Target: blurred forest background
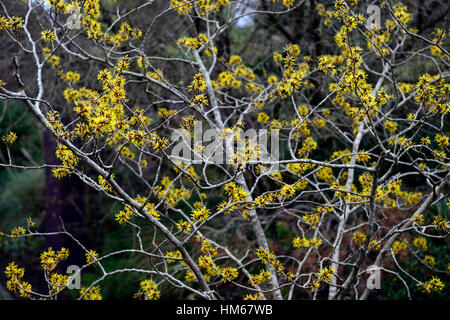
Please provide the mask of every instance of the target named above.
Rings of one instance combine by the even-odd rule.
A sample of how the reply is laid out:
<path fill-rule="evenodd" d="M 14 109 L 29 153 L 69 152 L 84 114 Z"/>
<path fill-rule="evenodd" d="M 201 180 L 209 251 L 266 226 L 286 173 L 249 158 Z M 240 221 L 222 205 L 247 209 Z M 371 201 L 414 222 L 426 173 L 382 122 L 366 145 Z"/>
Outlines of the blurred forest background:
<path fill-rule="evenodd" d="M 94 248 L 100 255 L 126 247 L 133 248 L 133 229 L 125 228 L 114 221 L 114 214 L 122 208 L 99 193 L 84 187 L 75 175 L 58 181 L 51 175 L 50 170 L 18 170 L 0 168 L 0 231 L 8 232 L 17 225 L 25 225 L 28 216 L 35 220 L 38 231 L 49 232 L 57 230 L 60 216 L 69 229 L 89 248 Z M 275 67 L 271 58 L 274 51 L 291 42 L 299 45 L 303 53 L 308 54 L 315 60 L 322 54 L 332 54 L 336 50 L 333 38 L 333 32 L 326 28 L 316 9 L 318 2 L 329 8 L 334 1 L 307 0 L 303 6 L 286 15 L 253 15 L 224 32 L 218 40 L 218 53 L 227 59 L 234 54 L 241 55 L 247 65 L 260 74 L 270 74 Z M 18 142 L 12 145 L 10 149 L 16 163 L 26 165 L 39 165 L 43 163 L 55 163 L 55 141 L 34 120 L 32 115 L 20 101 L 0 101 L 0 137 L 12 130 L 18 134 Z M 11 239 L 0 236 L 0 299 L 7 297 L 3 269 L 12 260 L 26 268 L 26 279 L 38 290 L 46 285 L 39 262 L 39 253 L 51 245 L 54 249 L 65 245 L 71 251 L 71 256 L 62 268 L 77 262 L 85 257 L 70 240 L 57 237 L 43 239 L 31 238 Z M 176 13 L 172 12 L 161 17 L 152 31 L 148 51 L 161 56 L 181 54 L 176 46 L 176 39 L 193 31 Z M 429 35 L 448 16 L 449 6 L 447 0 L 404 0 L 409 12 L 415 13 L 412 25 Z M 117 275 L 102 283 L 102 294 L 104 299 L 131 299 L 142 277 L 131 272 Z M 14 55 L 15 47 L 5 33 L 0 33 L 0 78 L 8 83 L 9 88 L 14 89 L 13 66 L 10 57 Z M 403 284 L 383 273 L 382 290 L 373 291 L 371 299 L 407 299 Z M 64 110 L 63 85 L 54 72 L 46 71 L 45 82 L 54 89 L 46 93 L 50 101 Z M 447 240 L 437 239 L 429 242 L 429 254 L 435 256 L 438 269 L 445 269 L 450 251 L 449 246 L 441 245 Z M 81 64 L 77 61 L 76 70 L 82 74 L 80 86 L 96 86 L 97 66 L 88 62 Z M 434 67 L 431 62 L 418 64 L 416 70 L 398 68 L 397 76 L 405 82 L 415 82 L 417 75 L 432 71 Z M 291 235 L 281 222 L 268 231 L 277 243 L 291 251 Z M 113 258 L 104 261 L 104 267 L 146 266 L 145 259 L 120 255 L 121 259 Z M 171 67 L 170 63 L 164 62 L 159 67 L 168 78 L 186 82 L 190 75 L 187 71 Z M 408 256 L 402 258 L 402 267 L 414 274 L 425 274 L 431 271 Z M 2 3 L 17 16 L 23 16 L 27 5 L 21 1 L 7 0 Z M 31 70 L 23 73 L 25 83 L 31 83 L 34 76 L 33 67 L 25 56 L 18 56 L 22 70 Z M 189 295 L 169 287 L 161 289 L 163 299 L 190 299 Z M 115 17 L 113 2 L 105 0 L 101 5 L 105 22 L 111 22 Z M 443 201 L 434 207 L 429 215 L 440 213 L 448 220 L 450 211 Z M 88 285 L 100 271 L 92 267 L 82 275 L 82 285 Z M 131 25 L 142 26 L 142 21 L 149 21 L 154 17 L 135 14 L 128 17 Z M 137 100 L 144 101 L 149 98 L 136 86 L 135 92 L 128 93 Z M 412 285 L 412 299 L 430 298 Z M 170 1 L 154 1 L 155 13 L 168 6 Z M 445 290 L 434 295 L 433 299 L 446 299 L 449 295 L 449 289 L 447 285 Z M 321 87 L 318 83 L 317 88 L 312 94 L 316 100 L 322 100 Z M 121 0 L 121 5 L 132 9 L 135 5 L 135 0 Z M 0 162 L 7 162 L 6 149 L 0 145 Z M 65 290 L 66 297 L 78 297 L 78 290 Z M 326 145 L 327 136 L 320 141 L 329 148 L 337 150 L 340 146 Z M 208 201 L 213 204 L 221 199 L 212 196 Z M 143 231 L 151 241 L 152 229 Z M 443 283 L 449 283 L 448 276 L 442 276 Z M 281 106 L 273 111 L 283 114 Z M 128 181 L 129 187 L 134 188 L 134 181 Z M 195 27 L 201 32 L 202 25 L 198 23 Z M 32 23 L 39 24 L 39 16 Z"/>

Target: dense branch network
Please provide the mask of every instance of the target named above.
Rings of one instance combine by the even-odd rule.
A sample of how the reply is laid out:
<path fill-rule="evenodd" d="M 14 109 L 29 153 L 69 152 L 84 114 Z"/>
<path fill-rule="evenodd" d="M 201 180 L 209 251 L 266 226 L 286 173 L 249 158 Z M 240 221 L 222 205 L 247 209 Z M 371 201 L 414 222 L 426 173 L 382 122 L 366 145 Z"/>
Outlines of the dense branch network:
<path fill-rule="evenodd" d="M 0 100 L 23 100 L 35 119 L 59 141 L 55 153 L 61 165 L 17 165 L 8 146 L 21 140 L 13 131 L 3 136 L 7 159 L 0 167 L 39 170 L 50 167 L 57 180 L 74 174 L 88 186 L 122 205 L 123 209 L 111 214 L 135 236 L 138 246 L 100 255 L 77 240 L 61 220 L 62 234 L 74 240 L 85 251 L 87 262 L 79 271 L 95 264 L 102 275 L 80 292 L 80 299 L 101 299 L 101 283 L 117 273 L 142 273 L 143 279 L 135 297 L 159 299 L 161 286 L 166 284 L 208 300 L 228 297 L 230 287 L 236 287 L 245 299 L 294 299 L 304 295 L 316 299 L 321 288 L 328 287 L 328 299 L 367 299 L 370 291 L 366 284 L 369 265 L 399 278 L 410 296 L 405 277 L 410 278 L 426 292 L 440 291 L 445 286 L 438 276 L 450 271 L 436 269 L 434 257 L 426 255 L 427 239 L 447 237 L 449 224 L 444 216 L 427 214 L 436 203 L 449 203 L 449 146 L 448 125 L 450 77 L 447 24 L 426 35 L 412 27 L 413 16 L 403 4 L 379 1 L 386 20 L 381 26 L 368 25 L 360 9 L 367 4 L 352 0 L 320 1 L 314 9 L 333 43 L 329 53 L 314 57 L 301 54 L 307 44 L 287 43 L 257 65 L 248 66 L 240 54 L 227 55 L 217 49 L 223 36 L 245 17 L 277 19 L 303 10 L 312 2 L 294 0 L 254 1 L 210 0 L 134 1 L 135 5 L 122 7 L 120 1 L 87 0 L 76 2 L 57 0 L 29 1 L 20 18 L 1 0 L 0 30 L 9 36 L 16 49 L 24 53 L 15 67 L 15 83 L 0 82 Z M 50 292 L 38 293 L 23 279 L 24 270 L 12 262 L 7 268 L 8 288 L 24 297 L 56 299 L 72 279 L 55 271 L 58 263 L 68 257 L 67 249 L 48 249 L 40 257 Z M 130 267 L 108 271 L 102 263 L 110 257 L 125 254 L 143 255 L 149 262 L 146 268 Z M 406 250 L 437 275 L 429 280 L 410 273 L 399 265 L 399 254 Z M 279 153 L 263 158 L 269 147 L 248 136 L 250 129 L 266 129 L 267 139 L 278 142 Z M 430 63 L 433 72 L 415 75 L 414 83 L 402 80 L 396 69 L 408 67 L 415 70 L 416 63 Z M 4 237 L 46 237 L 54 234 L 36 231 L 30 218 L 27 227 L 17 227 Z M 278 243 L 273 230 L 281 225 L 289 230 L 289 249 Z M 58 104 L 47 78 L 58 77 L 64 85 Z M 153 49 L 156 32 L 166 33 L 165 50 Z M 173 151 L 181 145 L 196 161 L 186 161 Z M 168 22 L 178 18 L 182 27 L 171 33 Z M 416 179 L 423 186 L 414 190 L 404 183 Z M 146 18 L 133 24 L 127 20 L 138 15 Z M 197 128 L 211 132 L 198 138 Z M 30 63 L 26 71 L 20 66 L 24 59 Z M 85 66 L 86 75 L 77 71 L 77 65 Z"/>

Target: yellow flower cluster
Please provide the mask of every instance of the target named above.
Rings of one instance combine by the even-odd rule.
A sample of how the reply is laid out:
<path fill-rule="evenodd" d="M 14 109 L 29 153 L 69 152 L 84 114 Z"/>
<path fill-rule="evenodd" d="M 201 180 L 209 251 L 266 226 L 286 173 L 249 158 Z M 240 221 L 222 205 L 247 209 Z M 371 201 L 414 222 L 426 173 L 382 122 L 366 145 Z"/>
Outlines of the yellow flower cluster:
<path fill-rule="evenodd" d="M 2 15 L 0 15 L 0 31 L 4 30 L 13 31 L 14 31 L 20 28 L 24 25 L 24 21 L 22 17 L 18 17 L 12 16 L 8 18 Z"/>
<path fill-rule="evenodd" d="M 188 48 L 194 49 L 194 50 L 198 49 L 202 46 L 207 46 L 209 42 L 209 38 L 204 34 L 200 33 L 198 37 L 184 37 L 179 39 L 177 43 L 181 46 Z"/>
<path fill-rule="evenodd" d="M 126 160 L 127 159 L 131 160 L 135 158 L 135 154 L 127 147 L 126 146 L 122 148 L 121 152 L 122 158 L 123 156 Z"/>
<path fill-rule="evenodd" d="M 256 198 L 255 201 L 256 206 L 261 207 L 266 207 L 268 204 L 272 202 L 277 198 L 275 193 L 267 193 L 262 195 L 261 195 Z"/>
<path fill-rule="evenodd" d="M 375 240 L 371 240 L 368 245 L 368 248 L 374 250 L 372 251 L 379 251 L 381 247 L 381 244 L 377 244 L 375 247 L 375 244 L 379 241 Z M 373 249 L 372 248 L 373 246 Z"/>
<path fill-rule="evenodd" d="M 144 210 L 147 212 L 156 219 L 158 220 L 160 219 L 160 215 L 156 210 L 156 205 L 152 203 L 148 202 L 147 198 L 145 197 L 137 196 L 135 199 L 138 203 L 144 206 Z"/>
<path fill-rule="evenodd" d="M 119 211 L 115 216 L 115 220 L 118 221 L 119 224 L 124 224 L 130 220 L 133 215 L 135 215 L 134 211 L 127 206 L 125 206 L 124 210 Z"/>
<path fill-rule="evenodd" d="M 20 236 L 25 235 L 26 231 L 23 227 L 16 227 L 12 229 L 10 233 L 11 237 L 15 238 Z"/>
<path fill-rule="evenodd" d="M 51 64 L 54 68 L 58 68 L 60 65 L 61 59 L 59 56 L 55 55 L 51 55 L 52 50 L 49 48 L 43 48 L 42 51 L 44 57 L 46 58 L 47 62 Z"/>
<path fill-rule="evenodd" d="M 207 98 L 206 95 L 196 95 L 192 100 L 191 104 L 195 106 L 198 106 L 203 107 L 208 106 L 209 103 Z"/>
<path fill-rule="evenodd" d="M 258 273 L 260 274 L 252 275 L 251 274 L 250 280 L 249 280 L 251 284 L 255 286 L 258 285 L 259 285 L 267 281 L 271 278 L 270 272 L 264 269 L 263 269 Z"/>
<path fill-rule="evenodd" d="M 388 120 L 385 121 L 385 126 L 386 130 L 391 134 L 389 135 L 394 135 L 398 128 L 398 123 Z"/>
<path fill-rule="evenodd" d="M 135 298 L 142 297 L 146 300 L 157 300 L 160 298 L 161 294 L 157 284 L 152 280 L 148 279 L 147 279 L 140 282 L 140 289 L 134 296 Z"/>
<path fill-rule="evenodd" d="M 247 144 L 243 149 L 237 151 L 230 155 L 230 159 L 231 163 L 235 166 L 239 166 L 244 167 L 251 161 L 256 161 L 260 156 L 260 148 L 259 144 Z"/>
<path fill-rule="evenodd" d="M 73 169 L 75 168 L 79 160 L 79 158 L 75 156 L 73 152 L 64 145 L 60 144 L 58 144 L 56 152 L 55 152 L 57 157 L 62 163 L 63 166 Z M 53 168 L 52 171 L 53 176 L 59 179 L 66 176 L 71 172 L 68 168 Z"/>
<path fill-rule="evenodd" d="M 198 74 L 194 75 L 192 83 L 190 86 L 187 86 L 191 89 L 188 91 L 194 90 L 198 92 L 202 93 L 206 91 L 206 82 L 202 73 L 196 73 Z"/>
<path fill-rule="evenodd" d="M 180 15 L 184 15 L 189 14 L 193 7 L 193 2 L 190 0 L 171 0 L 171 7 L 175 9 Z"/>
<path fill-rule="evenodd" d="M 198 221 L 202 222 L 208 219 L 210 215 L 210 210 L 203 206 L 199 208 L 193 210 L 191 214 L 191 219 L 194 221 Z"/>
<path fill-rule="evenodd" d="M 80 291 L 80 295 L 83 296 L 83 300 L 102 300 L 103 298 L 100 292 L 100 287 L 98 286 L 94 286 L 91 288 L 83 287 Z"/>
<path fill-rule="evenodd" d="M 422 284 L 419 284 L 424 291 L 429 294 L 436 291 L 442 291 L 445 287 L 445 285 L 438 277 L 434 276 L 430 280 Z"/>
<path fill-rule="evenodd" d="M 303 141 L 302 146 L 298 151 L 298 156 L 301 157 L 306 157 L 315 150 L 317 149 L 318 145 L 316 141 L 311 137 L 308 137 Z"/>
<path fill-rule="evenodd" d="M 220 88 L 231 87 L 235 89 L 237 89 L 241 86 L 242 82 L 235 77 L 231 71 L 226 71 L 219 73 L 217 80 L 213 80 L 212 83 L 214 89 Z"/>
<path fill-rule="evenodd" d="M 396 240 L 392 245 L 392 249 L 394 253 L 394 254 L 398 254 L 400 251 L 405 250 L 408 248 L 407 244 L 405 242 Z"/>
<path fill-rule="evenodd" d="M 86 263 L 89 264 L 94 263 L 98 258 L 98 253 L 95 251 L 91 249 L 87 252 L 85 254 L 86 259 Z"/>
<path fill-rule="evenodd" d="M 173 185 L 169 177 L 165 176 L 161 182 L 162 186 L 158 186 L 154 188 L 153 192 L 157 195 L 158 199 L 160 200 L 164 199 L 165 203 L 170 206 L 175 206 L 182 198 L 187 200 L 190 198 L 191 194 L 185 187 L 177 188 Z"/>
<path fill-rule="evenodd" d="M 270 118 L 265 112 L 261 112 L 259 113 L 258 113 L 257 117 L 257 121 L 263 124 L 267 124 L 269 122 Z"/>
<path fill-rule="evenodd" d="M 273 57 L 276 64 L 283 64 L 283 78 L 278 82 L 276 82 L 276 78 L 271 77 L 270 83 L 272 83 L 276 86 L 276 90 L 277 94 L 280 98 L 286 98 L 290 96 L 299 89 L 302 84 L 307 85 L 311 85 L 306 81 L 303 80 L 309 72 L 310 68 L 308 64 L 304 63 L 296 65 L 296 61 L 301 51 L 297 45 L 293 44 L 289 44 L 284 50 L 284 55 L 278 52 L 275 52 Z"/>
<path fill-rule="evenodd" d="M 206 254 L 212 257 L 215 257 L 218 253 L 218 248 L 213 246 L 211 242 L 207 239 L 202 240 L 202 244 L 200 250 L 203 254 Z"/>
<path fill-rule="evenodd" d="M 61 161 L 63 165 L 67 167 L 74 168 L 77 164 L 79 160 L 79 158 L 75 156 L 73 152 L 66 147 L 65 145 L 59 144 L 58 145 L 56 151 L 56 157 Z"/>
<path fill-rule="evenodd" d="M 434 219 L 433 223 L 434 227 L 438 230 L 440 230 L 444 231 L 449 228 L 450 225 L 449 224 L 442 216 L 435 216 Z"/>
<path fill-rule="evenodd" d="M 305 77 L 307 72 L 304 70 L 299 69 L 291 72 L 289 78 L 282 79 L 277 85 L 277 92 L 279 97 L 284 98 L 290 97 L 291 95 L 299 89 L 303 82 L 302 82 L 304 77 Z"/>
<path fill-rule="evenodd" d="M 268 250 L 264 249 L 263 247 L 259 247 L 256 251 L 258 258 L 265 264 L 269 264 L 273 266 L 279 274 L 284 274 L 285 268 L 283 264 L 279 261 L 273 253 Z"/>
<path fill-rule="evenodd" d="M 287 8 L 293 7 L 295 4 L 297 0 L 282 0 L 282 4 Z M 273 3 L 277 3 L 281 0 L 272 0 Z"/>
<path fill-rule="evenodd" d="M 237 89 L 241 87 L 243 80 L 249 81 L 246 86 L 247 91 L 254 93 L 259 93 L 262 91 L 262 87 L 251 82 L 255 80 L 255 75 L 253 71 L 248 67 L 242 64 L 242 58 L 238 56 L 232 56 L 228 63 L 230 70 L 227 70 L 220 73 L 219 74 L 216 80 L 212 80 L 211 83 L 214 89 L 225 88 L 230 88 Z"/>
<path fill-rule="evenodd" d="M 12 144 L 17 140 L 17 134 L 11 131 L 10 132 L 2 137 L 2 139 L 3 143 L 11 145 Z"/>
<path fill-rule="evenodd" d="M 448 35 L 443 29 L 437 28 L 433 33 L 435 36 L 436 37 L 432 39 L 433 42 L 438 43 L 440 42 L 447 37 L 448 37 Z M 439 57 L 446 60 L 450 58 L 445 54 L 443 52 L 438 46 L 432 46 L 430 50 L 431 54 L 434 56 Z"/>
<path fill-rule="evenodd" d="M 182 257 L 182 255 L 180 251 L 178 250 L 174 251 L 167 251 L 165 255 L 167 257 L 179 259 L 183 258 Z M 173 263 L 178 262 L 178 260 L 172 259 L 166 259 L 167 263 L 169 264 Z M 182 262 L 182 263 L 186 264 L 183 262 Z"/>
<path fill-rule="evenodd" d="M 308 247 L 318 248 L 322 243 L 322 241 L 320 238 L 314 237 L 310 239 L 303 237 L 295 237 L 293 240 L 293 246 L 297 248 Z"/>
<path fill-rule="evenodd" d="M 320 215 L 317 213 L 310 213 L 312 214 L 307 214 L 302 217 L 305 222 L 310 225 L 312 229 L 316 229 L 318 224 L 319 224 L 320 220 Z"/>
<path fill-rule="evenodd" d="M 334 15 L 334 12 L 330 10 L 326 10 L 324 5 L 320 3 L 318 5 L 317 3 L 316 9 L 321 17 L 325 17 L 324 24 L 326 27 L 330 27 L 332 22 L 331 18 L 332 19 Z"/>
<path fill-rule="evenodd" d="M 74 84 L 80 80 L 80 74 L 76 72 L 70 71 L 69 71 L 62 76 L 63 80 L 67 81 L 69 83 Z"/>
<path fill-rule="evenodd" d="M 42 39 L 46 42 L 49 42 L 55 39 L 55 35 L 54 31 L 50 30 L 45 30 L 41 32 Z"/>
<path fill-rule="evenodd" d="M 366 234 L 358 231 L 353 234 L 353 241 L 357 246 L 361 245 L 365 242 L 366 238 Z"/>
<path fill-rule="evenodd" d="M 116 48 L 121 46 L 123 42 L 131 40 L 136 40 L 142 37 L 142 31 L 138 28 L 132 28 L 128 22 L 123 22 L 120 26 L 118 33 L 114 34 L 103 34 L 101 30 L 101 24 L 97 21 L 93 19 L 85 18 L 87 19 L 82 19 L 83 27 L 87 30 L 88 34 L 88 38 L 98 39 L 103 38 L 107 44 L 113 44 Z"/>
<path fill-rule="evenodd" d="M 316 165 L 314 164 L 303 162 L 299 163 L 288 163 L 286 167 L 292 172 L 300 176 L 307 171 L 314 168 Z M 307 159 L 303 159 L 301 160 L 305 160 Z"/>
<path fill-rule="evenodd" d="M 19 267 L 13 262 L 8 264 L 5 270 L 5 274 L 7 279 L 7 290 L 14 292 L 18 292 L 21 297 L 28 298 L 31 296 L 30 292 L 32 289 L 32 285 L 27 282 L 21 280 L 25 273 L 25 269 Z"/>
<path fill-rule="evenodd" d="M 40 255 L 40 259 L 42 268 L 47 271 L 51 271 L 54 270 L 59 262 L 68 258 L 69 254 L 69 250 L 65 248 L 61 248 L 60 250 L 56 252 L 50 247 Z"/>
<path fill-rule="evenodd" d="M 220 276 L 220 267 L 216 265 L 211 256 L 207 255 L 203 255 L 198 258 L 198 264 L 200 268 L 206 271 L 207 275 L 214 277 L 219 276 Z"/>
<path fill-rule="evenodd" d="M 425 237 L 416 237 L 413 241 L 413 245 L 423 251 L 427 251 L 428 250 L 427 241 Z"/>
<path fill-rule="evenodd" d="M 419 225 L 423 225 L 424 223 L 424 219 L 422 214 L 419 214 L 415 215 L 412 219 L 413 221 Z"/>
<path fill-rule="evenodd" d="M 295 194 L 296 190 L 295 186 L 287 184 L 285 184 L 281 189 L 278 195 L 280 198 L 285 199 L 293 197 Z"/>
<path fill-rule="evenodd" d="M 402 24 L 405 25 L 412 19 L 412 14 L 407 12 L 407 6 L 401 3 L 396 3 L 393 8 L 394 10 L 394 14 L 395 18 Z"/>
<path fill-rule="evenodd" d="M 442 148 L 448 147 L 450 144 L 450 140 L 449 136 L 438 134 L 435 136 L 435 140 L 439 145 Z"/>
<path fill-rule="evenodd" d="M 231 203 L 238 202 L 242 202 L 247 200 L 248 196 L 249 196 L 247 192 L 242 189 L 243 188 L 239 186 L 235 183 L 233 182 L 229 182 L 231 183 L 226 184 L 224 188 L 226 194 L 229 196 Z"/>
<path fill-rule="evenodd" d="M 225 268 L 221 268 L 220 270 L 222 277 L 222 281 L 225 282 L 235 280 L 238 276 L 238 270 L 232 267 L 223 267 Z"/>
<path fill-rule="evenodd" d="M 63 290 L 68 284 L 69 278 L 70 280 L 70 275 L 64 275 L 56 273 L 52 273 L 49 278 L 50 294 L 56 294 Z"/>
<path fill-rule="evenodd" d="M 375 197 L 376 201 L 382 203 L 383 206 L 389 208 L 394 208 L 398 207 L 398 200 L 403 200 L 406 205 L 412 205 L 416 204 L 420 200 L 422 196 L 422 192 L 407 192 L 401 190 L 402 184 L 401 178 L 396 180 L 392 181 L 384 188 L 378 186 L 376 190 Z M 361 193 L 365 195 L 369 195 L 371 191 L 372 187 L 372 183 L 373 179 L 371 175 L 367 173 L 362 173 L 358 179 L 362 187 Z M 348 198 L 354 201 L 363 201 L 363 197 L 349 195 Z M 412 219 L 421 223 L 422 216 L 418 216 Z M 352 191 L 355 192 L 356 191 L 356 187 L 352 185 Z"/>
<path fill-rule="evenodd" d="M 336 64 L 340 64 L 344 62 L 344 58 L 341 56 L 321 55 L 323 56 L 319 56 L 318 61 L 318 67 L 323 73 L 328 74 L 335 75 L 336 73 L 335 66 Z"/>
<path fill-rule="evenodd" d="M 329 266 L 331 267 L 326 267 L 320 270 L 320 271 L 318 274 L 318 280 L 321 281 L 326 282 L 330 282 L 333 276 L 336 271 L 333 267 Z"/>
<path fill-rule="evenodd" d="M 246 294 L 243 300 L 262 300 L 262 298 L 256 293 L 254 294 Z"/>
<path fill-rule="evenodd" d="M 436 262 L 434 257 L 430 255 L 426 255 L 423 259 L 424 263 L 432 267 L 434 267 L 436 263 Z"/>
<path fill-rule="evenodd" d="M 290 198 L 294 196 L 297 190 L 302 190 L 306 188 L 308 183 L 307 180 L 300 180 L 302 181 L 297 181 L 294 185 L 286 184 L 277 192 L 272 192 L 263 194 L 257 197 L 255 201 L 256 206 L 261 207 L 266 207 L 270 203 L 276 200 L 284 200 Z"/>
<path fill-rule="evenodd" d="M 192 10 L 194 1 L 200 10 L 200 15 L 205 16 L 209 12 L 217 12 L 223 7 L 228 6 L 230 0 L 194 0 L 196 1 L 188 0 L 171 0 L 171 7 L 175 9 L 180 15 L 185 15 L 189 14 Z"/>
<path fill-rule="evenodd" d="M 187 221 L 183 220 L 179 220 L 177 224 L 177 228 L 179 231 L 186 232 L 186 233 L 191 231 L 192 227 L 192 225 Z"/>
<path fill-rule="evenodd" d="M 112 187 L 108 180 L 103 177 L 104 176 L 99 175 L 98 178 L 98 184 L 100 187 L 100 189 L 108 192 L 112 192 Z M 112 178 L 115 176 L 111 175 L 111 179 Z"/>

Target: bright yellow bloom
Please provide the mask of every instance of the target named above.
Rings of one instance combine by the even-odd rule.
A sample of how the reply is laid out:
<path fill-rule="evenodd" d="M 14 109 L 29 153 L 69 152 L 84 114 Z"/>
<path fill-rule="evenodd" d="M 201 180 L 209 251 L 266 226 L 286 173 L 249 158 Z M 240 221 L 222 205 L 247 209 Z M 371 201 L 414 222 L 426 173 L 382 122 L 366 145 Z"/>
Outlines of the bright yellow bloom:
<path fill-rule="evenodd" d="M 6 144 L 12 145 L 17 139 L 17 134 L 11 131 L 8 134 L 2 137 L 2 141 Z"/>

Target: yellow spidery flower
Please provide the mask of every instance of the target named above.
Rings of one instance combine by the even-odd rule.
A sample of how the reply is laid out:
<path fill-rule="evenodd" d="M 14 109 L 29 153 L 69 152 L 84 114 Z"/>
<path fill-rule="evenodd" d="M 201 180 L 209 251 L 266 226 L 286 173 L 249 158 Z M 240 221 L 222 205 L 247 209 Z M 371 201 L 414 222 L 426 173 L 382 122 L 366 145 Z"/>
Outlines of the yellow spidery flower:
<path fill-rule="evenodd" d="M 17 134 L 11 131 L 8 134 L 2 137 L 2 141 L 6 144 L 12 145 L 17 139 Z"/>
<path fill-rule="evenodd" d="M 231 281 L 237 278 L 238 276 L 238 270 L 234 268 L 230 267 L 227 267 L 220 269 L 221 274 L 222 272 L 222 281 L 224 282 Z"/>
<path fill-rule="evenodd" d="M 263 124 L 267 124 L 270 119 L 270 117 L 264 112 L 260 112 L 257 117 L 257 121 Z"/>
<path fill-rule="evenodd" d="M 147 279 L 140 282 L 140 289 L 136 295 L 135 293 L 135 297 L 139 297 L 142 296 L 146 300 L 158 300 L 160 297 L 160 291 L 158 288 L 157 284 L 152 280 Z"/>
<path fill-rule="evenodd" d="M 329 266 L 331 267 L 326 267 L 319 271 L 318 276 L 319 281 L 330 282 L 334 274 L 336 271 L 333 267 Z"/>
<path fill-rule="evenodd" d="M 309 247 L 310 243 L 310 242 L 307 238 L 295 237 L 293 240 L 293 246 L 297 248 L 308 247 Z"/>
<path fill-rule="evenodd" d="M 423 251 L 427 251 L 428 250 L 427 241 L 425 237 L 416 237 L 413 241 L 413 245 Z"/>
<path fill-rule="evenodd" d="M 419 286 L 421 286 L 425 292 L 430 294 L 431 293 L 434 291 L 442 291 L 445 287 L 445 285 L 438 277 L 434 276 L 433 275 L 432 279 L 422 284 L 419 284 Z"/>
<path fill-rule="evenodd" d="M 444 231 L 449 228 L 449 224 L 443 217 L 439 216 L 435 216 L 434 219 L 433 223 L 434 227 L 438 230 L 440 230 Z"/>
<path fill-rule="evenodd" d="M 41 266 L 42 266 L 44 270 L 49 271 L 50 271 L 54 270 L 59 262 L 67 259 L 69 255 L 69 251 L 65 248 L 61 248 L 60 250 L 56 252 L 50 247 L 40 255 Z"/>
<path fill-rule="evenodd" d="M 42 39 L 46 42 L 49 42 L 55 39 L 55 33 L 53 31 L 49 30 L 45 30 L 41 32 Z"/>
<path fill-rule="evenodd" d="M 197 73 L 199 74 L 194 75 L 192 83 L 190 86 L 187 86 L 191 89 L 188 91 L 194 90 L 198 92 L 202 93 L 206 91 L 206 82 L 202 73 Z"/>
<path fill-rule="evenodd" d="M 363 244 L 366 239 L 366 237 L 365 233 L 361 232 L 358 231 L 353 234 L 353 241 L 356 245 L 360 245 Z"/>
<path fill-rule="evenodd" d="M 112 186 L 110 184 L 103 176 L 99 175 L 98 178 L 98 183 L 101 189 L 106 191 L 111 192 L 112 190 Z"/>
<path fill-rule="evenodd" d="M 86 259 L 86 263 L 89 264 L 95 262 L 98 258 L 98 253 L 95 251 L 91 249 L 91 251 L 90 249 L 88 254 L 87 252 L 85 253 Z"/>
<path fill-rule="evenodd" d="M 197 209 L 194 209 L 191 215 L 191 219 L 194 221 L 198 221 L 202 222 L 208 219 L 210 215 L 210 210 L 203 206 Z"/>
<path fill-rule="evenodd" d="M 91 289 L 84 287 L 80 290 L 80 295 L 83 296 L 83 300 L 101 300 L 103 299 L 101 294 L 100 291 L 100 287 L 98 286 L 93 286 Z"/>
<path fill-rule="evenodd" d="M 15 238 L 26 234 L 26 230 L 22 227 L 16 227 L 11 230 L 11 237 Z"/>
<path fill-rule="evenodd" d="M 434 257 L 430 255 L 426 255 L 423 259 L 424 263 L 432 267 L 434 267 L 436 263 L 436 262 Z"/>
<path fill-rule="evenodd" d="M 405 242 L 399 241 L 395 241 L 392 246 L 392 251 L 393 249 L 394 254 L 398 254 L 399 252 L 408 248 L 407 244 Z"/>
<path fill-rule="evenodd" d="M 192 9 L 193 4 L 192 1 L 186 0 L 171 0 L 171 7 L 175 9 L 180 15 L 185 15 L 189 14 Z"/>
<path fill-rule="evenodd" d="M 243 300 L 261 300 L 260 294 L 259 296 L 256 292 L 255 294 L 246 294 Z"/>
<path fill-rule="evenodd" d="M 186 232 L 186 233 L 191 231 L 192 227 L 192 225 L 187 221 L 183 220 L 179 220 L 177 224 L 177 228 L 179 231 Z"/>

